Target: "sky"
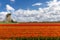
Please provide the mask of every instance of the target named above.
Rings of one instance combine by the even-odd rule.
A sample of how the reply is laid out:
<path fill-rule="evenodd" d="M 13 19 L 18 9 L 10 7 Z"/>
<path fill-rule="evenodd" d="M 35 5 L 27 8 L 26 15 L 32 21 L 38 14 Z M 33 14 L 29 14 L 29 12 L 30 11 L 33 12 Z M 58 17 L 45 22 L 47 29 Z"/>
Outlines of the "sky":
<path fill-rule="evenodd" d="M 50 21 L 48 22 L 53 21 L 60 21 L 60 0 L 0 0 L 0 21 L 5 20 L 5 17 L 7 13 L 11 13 L 12 14 L 11 18 L 15 21 L 22 22 L 32 22 L 37 21 L 37 22 Z M 4 17 L 3 18 L 3 16 L 4 16 Z"/>
<path fill-rule="evenodd" d="M 32 4 L 37 3 L 45 3 L 46 1 L 50 1 L 48 0 L 0 0 L 0 11 L 6 11 L 6 8 L 5 8 L 7 4 L 11 6 L 16 10 L 21 9 L 19 8 L 24 9 L 29 9 L 27 8 L 32 9 L 37 9 L 41 6 L 34 6 L 36 7 L 32 6 Z M 44 7 L 43 5 L 42 7 Z"/>

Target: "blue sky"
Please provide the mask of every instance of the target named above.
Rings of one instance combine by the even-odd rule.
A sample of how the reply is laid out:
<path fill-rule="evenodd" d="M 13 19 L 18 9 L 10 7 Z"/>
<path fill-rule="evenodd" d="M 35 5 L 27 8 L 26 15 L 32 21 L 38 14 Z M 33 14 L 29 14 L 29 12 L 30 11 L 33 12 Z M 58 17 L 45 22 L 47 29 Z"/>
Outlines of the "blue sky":
<path fill-rule="evenodd" d="M 38 3 L 45 3 L 47 1 L 51 1 L 49 0 L 12 0 L 14 1 L 8 0 L 0 0 L 0 11 L 6 11 L 6 8 L 5 8 L 7 4 L 8 4 L 13 7 L 13 8 L 17 10 L 18 9 L 29 9 L 27 8 L 32 9 L 38 9 L 40 7 L 44 7 L 44 5 L 40 6 L 32 6 L 32 4 L 40 2 Z"/>
<path fill-rule="evenodd" d="M 11 16 L 13 20 L 20 22 L 26 22 L 35 21 L 39 22 L 46 21 L 60 21 L 60 0 L 0 0 L 0 19 L 1 21 L 4 20 L 4 16 L 5 17 L 7 13 L 11 13 L 13 15 Z"/>

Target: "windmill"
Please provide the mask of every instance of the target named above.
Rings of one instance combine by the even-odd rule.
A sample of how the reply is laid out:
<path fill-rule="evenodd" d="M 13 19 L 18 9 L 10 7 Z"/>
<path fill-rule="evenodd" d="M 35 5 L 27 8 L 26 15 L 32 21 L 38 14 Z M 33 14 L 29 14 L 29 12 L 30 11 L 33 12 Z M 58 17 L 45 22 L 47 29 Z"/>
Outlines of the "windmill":
<path fill-rule="evenodd" d="M 4 21 L 9 22 L 13 22 L 13 20 L 11 16 L 15 9 L 11 7 L 11 6 L 7 4 L 6 6 L 7 12 L 8 12 L 6 16 L 6 20 Z"/>

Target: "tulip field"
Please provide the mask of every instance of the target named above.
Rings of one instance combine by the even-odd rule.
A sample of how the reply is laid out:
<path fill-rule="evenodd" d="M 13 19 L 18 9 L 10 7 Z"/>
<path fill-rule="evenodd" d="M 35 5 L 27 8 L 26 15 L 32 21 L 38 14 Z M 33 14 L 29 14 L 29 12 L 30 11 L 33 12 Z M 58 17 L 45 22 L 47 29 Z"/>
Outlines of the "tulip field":
<path fill-rule="evenodd" d="M 19 23 L 17 24 L 0 24 L 0 40 L 60 40 L 60 23 Z"/>

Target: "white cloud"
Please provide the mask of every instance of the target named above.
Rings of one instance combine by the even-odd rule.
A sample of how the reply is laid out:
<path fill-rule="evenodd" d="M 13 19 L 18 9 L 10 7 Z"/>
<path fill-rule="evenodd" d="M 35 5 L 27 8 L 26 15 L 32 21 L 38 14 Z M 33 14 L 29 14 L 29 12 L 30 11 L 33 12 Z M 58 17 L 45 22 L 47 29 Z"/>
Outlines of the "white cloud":
<path fill-rule="evenodd" d="M 7 12 L 0 12 L 0 21 L 4 21 L 6 16 Z"/>
<path fill-rule="evenodd" d="M 54 0 L 53 1 L 49 1 L 47 4 L 48 7 L 43 8 L 39 8 L 39 10 L 25 10 L 21 9 L 20 11 L 20 9 L 15 12 L 16 20 L 22 22 L 26 22 L 35 21 L 39 22 L 46 21 L 60 21 L 60 7 L 59 9 L 60 5 L 60 1 Z M 40 5 L 42 4 L 35 4 L 32 6 Z"/>
<path fill-rule="evenodd" d="M 31 6 L 39 6 L 43 4 L 41 3 L 36 3 Z"/>
<path fill-rule="evenodd" d="M 48 3 L 49 8 L 50 7 L 55 6 L 53 7 L 58 6 L 60 5 L 60 1 L 54 0 L 49 2 Z"/>
<path fill-rule="evenodd" d="M 23 22 L 28 22 L 32 21 L 30 22 L 35 21 L 39 22 L 46 21 L 60 21 L 60 1 L 54 0 L 50 0 L 52 1 L 46 2 L 48 7 L 42 8 L 38 8 L 38 10 L 31 10 L 27 9 L 29 10 L 20 9 L 13 12 L 15 13 L 12 13 L 12 19 L 16 20 L 14 21 Z M 8 5 L 6 7 L 7 10 L 15 10 L 15 9 Z M 35 6 L 35 5 L 34 4 L 34 6 Z"/>
<path fill-rule="evenodd" d="M 15 2 L 15 0 L 10 0 L 11 2 Z"/>

